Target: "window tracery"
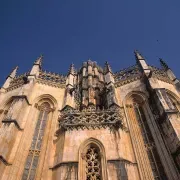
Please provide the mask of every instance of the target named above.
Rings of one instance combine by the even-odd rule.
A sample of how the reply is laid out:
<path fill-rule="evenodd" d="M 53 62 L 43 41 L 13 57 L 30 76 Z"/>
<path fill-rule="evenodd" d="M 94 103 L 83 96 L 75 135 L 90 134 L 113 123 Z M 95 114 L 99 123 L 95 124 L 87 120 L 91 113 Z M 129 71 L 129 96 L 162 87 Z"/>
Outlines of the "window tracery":
<path fill-rule="evenodd" d="M 164 179 L 163 180 L 167 179 L 165 174 L 164 169 L 161 163 L 161 161 L 159 155 L 155 146 L 154 140 L 148 124 L 147 121 L 144 111 L 143 105 L 142 101 L 141 103 L 134 102 L 133 105 L 133 106 L 137 120 L 139 126 L 141 131 L 144 143 L 147 153 L 150 163 L 153 173 L 154 178 L 158 180 Z"/>
<path fill-rule="evenodd" d="M 25 166 L 22 178 L 22 180 L 34 180 L 35 178 L 36 170 L 38 165 L 39 155 L 40 157 L 41 148 L 43 140 L 44 133 L 48 118 L 48 115 L 50 111 L 50 107 L 49 103 L 45 102 L 39 107 L 39 116 L 36 125 L 32 141 L 31 140 L 31 145 L 28 156 L 26 160 Z"/>
<path fill-rule="evenodd" d="M 108 179 L 107 170 L 107 165 L 105 149 L 102 143 L 98 140 L 94 138 L 90 138 L 85 141 L 85 142 L 81 144 L 79 151 L 79 155 L 78 174 L 78 179 L 87 180 L 106 180 Z"/>
<path fill-rule="evenodd" d="M 97 148 L 92 146 L 90 146 L 87 151 L 86 156 L 86 180 L 102 180 L 101 175 L 101 169 L 100 154 Z"/>

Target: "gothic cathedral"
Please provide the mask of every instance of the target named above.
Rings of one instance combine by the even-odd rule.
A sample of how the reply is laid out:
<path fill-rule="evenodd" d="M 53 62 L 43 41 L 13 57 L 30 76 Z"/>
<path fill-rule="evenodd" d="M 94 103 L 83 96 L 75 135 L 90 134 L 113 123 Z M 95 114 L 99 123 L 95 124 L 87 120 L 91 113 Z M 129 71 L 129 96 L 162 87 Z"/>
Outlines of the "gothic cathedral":
<path fill-rule="evenodd" d="M 38 57 L 29 72 L 21 75 L 17 75 L 17 66 L 9 75 L 0 90 L 0 179 L 3 180 L 180 180 L 180 83 L 172 71 L 164 61 L 160 58 L 161 68 L 148 65 L 143 56 L 137 51 L 135 51 L 136 64 L 132 66 L 114 73 L 107 61 L 102 69 L 96 62 L 89 60 L 83 63 L 81 68 L 77 70 L 72 64 L 66 76 L 64 75 L 43 71 L 42 66 L 43 56 Z"/>

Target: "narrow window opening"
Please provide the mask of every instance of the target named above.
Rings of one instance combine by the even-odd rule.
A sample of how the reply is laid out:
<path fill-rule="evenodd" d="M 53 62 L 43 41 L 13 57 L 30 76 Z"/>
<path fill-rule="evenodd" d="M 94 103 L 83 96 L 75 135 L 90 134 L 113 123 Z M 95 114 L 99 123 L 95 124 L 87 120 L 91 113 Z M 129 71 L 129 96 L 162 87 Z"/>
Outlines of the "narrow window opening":
<path fill-rule="evenodd" d="M 38 165 L 39 155 L 40 157 L 41 148 L 43 140 L 44 133 L 48 118 L 48 115 L 50 111 L 50 105 L 47 103 L 43 103 L 40 107 L 39 117 L 38 118 L 33 136 L 30 149 L 29 148 L 29 153 L 27 158 L 26 161 L 24 171 L 23 173 L 22 180 L 31 180 L 35 179 L 36 170 Z"/>
<path fill-rule="evenodd" d="M 100 154 L 98 148 L 95 147 L 91 145 L 87 150 L 86 155 L 86 180 L 102 180 L 101 175 L 101 163 Z"/>

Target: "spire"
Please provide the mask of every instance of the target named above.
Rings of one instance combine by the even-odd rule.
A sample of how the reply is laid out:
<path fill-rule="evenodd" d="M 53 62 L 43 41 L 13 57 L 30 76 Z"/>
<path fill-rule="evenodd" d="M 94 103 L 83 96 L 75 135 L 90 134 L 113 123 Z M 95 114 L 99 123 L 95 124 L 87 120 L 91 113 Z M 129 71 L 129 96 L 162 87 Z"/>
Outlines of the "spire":
<path fill-rule="evenodd" d="M 42 54 L 35 60 L 34 65 L 39 65 L 41 67 L 42 66 L 43 56 Z"/>
<path fill-rule="evenodd" d="M 150 71 L 149 67 L 146 62 L 145 58 L 136 50 L 134 51 L 136 59 L 138 65 L 142 70 L 144 74 L 146 77 L 150 77 L 151 69 Z"/>
<path fill-rule="evenodd" d="M 104 73 L 107 74 L 108 72 L 112 73 L 112 70 L 108 62 L 107 61 L 105 62 Z"/>
<path fill-rule="evenodd" d="M 136 50 L 134 51 L 137 62 L 139 60 L 144 60 L 144 57 L 137 51 L 139 50 Z"/>
<path fill-rule="evenodd" d="M 75 70 L 73 62 L 70 66 L 68 73 L 68 76 L 70 74 L 74 75 L 75 74 Z"/>
<path fill-rule="evenodd" d="M 109 84 L 113 85 L 114 83 L 114 76 L 111 68 L 108 62 L 106 60 L 104 70 L 104 79 L 107 84 Z"/>
<path fill-rule="evenodd" d="M 9 76 L 7 77 L 14 78 L 16 76 L 18 68 L 18 66 L 16 66 L 11 72 Z"/>
<path fill-rule="evenodd" d="M 11 72 L 6 79 L 6 80 L 3 85 L 2 88 L 4 89 L 8 88 L 11 82 L 15 77 L 17 73 L 18 67 L 17 65 Z"/>
<path fill-rule="evenodd" d="M 160 59 L 159 57 L 160 63 L 163 69 L 168 70 L 169 68 L 166 62 L 161 58 Z"/>
<path fill-rule="evenodd" d="M 42 65 L 43 55 L 40 55 L 35 61 L 32 68 L 30 72 L 30 76 L 38 76 L 40 71 L 42 67 Z"/>

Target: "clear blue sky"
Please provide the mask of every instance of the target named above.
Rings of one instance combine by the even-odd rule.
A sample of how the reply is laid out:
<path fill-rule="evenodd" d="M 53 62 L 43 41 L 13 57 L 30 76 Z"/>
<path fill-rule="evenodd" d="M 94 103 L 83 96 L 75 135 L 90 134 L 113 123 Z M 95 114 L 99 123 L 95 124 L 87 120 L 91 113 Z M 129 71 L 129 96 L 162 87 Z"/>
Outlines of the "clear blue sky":
<path fill-rule="evenodd" d="M 27 1 L 23 0 L 0 0 L 0 60 L 1 64 L 0 69 L 0 85 L 4 82 L 5 78 L 14 66 L 20 66 L 19 73 L 29 71 L 36 57 L 43 53 L 44 57 L 43 68 L 47 70 L 62 73 L 66 73 L 71 62 L 73 62 L 76 67 L 80 67 L 81 63 L 90 58 L 102 66 L 107 59 L 115 72 L 122 69 L 135 64 L 135 60 L 133 52 L 137 48 L 144 56 L 147 60 L 148 64 L 159 66 L 159 62 L 158 57 L 162 57 L 169 65 L 178 77 L 180 77 L 180 73 L 179 69 L 180 65 L 180 0 L 31 0 Z"/>

